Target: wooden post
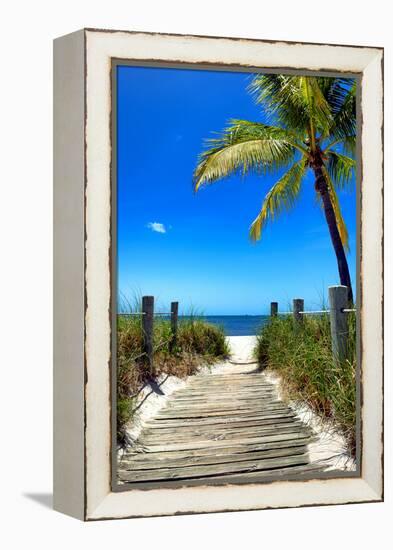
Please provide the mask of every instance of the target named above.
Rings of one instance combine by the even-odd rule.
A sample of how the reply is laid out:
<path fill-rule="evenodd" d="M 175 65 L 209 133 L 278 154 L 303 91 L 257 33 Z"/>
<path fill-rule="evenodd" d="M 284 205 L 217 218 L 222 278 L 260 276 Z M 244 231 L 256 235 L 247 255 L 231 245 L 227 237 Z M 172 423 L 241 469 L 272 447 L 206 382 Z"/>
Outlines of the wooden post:
<path fill-rule="evenodd" d="M 172 336 L 170 344 L 170 350 L 172 351 L 176 345 L 177 338 L 178 318 L 178 307 L 179 303 L 177 302 L 171 302 L 171 324 Z"/>
<path fill-rule="evenodd" d="M 348 321 L 348 314 L 342 311 L 348 308 L 348 287 L 340 285 L 329 287 L 330 319 L 333 357 L 336 361 L 341 362 L 345 360 L 347 356 Z"/>
<path fill-rule="evenodd" d="M 294 320 L 297 322 L 302 322 L 303 318 L 303 314 L 299 313 L 304 310 L 304 301 L 305 300 L 297 298 L 299 299 L 293 299 L 293 312 Z"/>
<path fill-rule="evenodd" d="M 144 351 L 147 355 L 150 374 L 152 374 L 153 370 L 153 338 L 154 316 L 154 296 L 142 296 L 142 327 L 144 343 Z"/>
<path fill-rule="evenodd" d="M 276 302 L 271 302 L 270 307 L 270 316 L 273 317 L 277 317 L 278 311 L 278 303 Z"/>

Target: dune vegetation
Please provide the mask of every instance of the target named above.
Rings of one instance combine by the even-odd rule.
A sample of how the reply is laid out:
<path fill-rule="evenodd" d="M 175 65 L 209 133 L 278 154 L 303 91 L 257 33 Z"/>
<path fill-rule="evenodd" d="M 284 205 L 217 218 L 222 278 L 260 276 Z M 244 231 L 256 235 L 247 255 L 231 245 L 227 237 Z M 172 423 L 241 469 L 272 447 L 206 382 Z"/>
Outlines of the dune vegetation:
<path fill-rule="evenodd" d="M 354 314 L 349 314 L 349 329 L 347 359 L 339 363 L 334 361 L 332 353 L 329 314 L 305 316 L 301 323 L 295 323 L 292 316 L 281 316 L 273 318 L 261 330 L 257 338 L 255 353 L 261 368 L 270 370 L 280 376 L 282 390 L 287 397 L 294 401 L 305 403 L 320 417 L 331 420 L 339 432 L 343 434 L 347 442 L 350 453 L 355 455 L 356 395 L 356 320 Z"/>
<path fill-rule="evenodd" d="M 148 381 L 157 379 L 161 374 L 172 375 L 182 378 L 195 373 L 202 365 L 209 365 L 220 359 L 229 355 L 228 345 L 222 328 L 208 323 L 202 319 L 192 315 L 179 319 L 176 342 L 173 346 L 171 326 L 169 318 L 156 318 L 154 324 L 154 334 L 153 338 L 154 356 L 153 366 L 151 371 L 146 355 L 143 351 L 143 334 L 140 316 L 133 316 L 119 315 L 117 325 L 117 434 L 119 446 L 127 443 L 126 430 L 127 423 L 132 419 L 138 394 Z"/>

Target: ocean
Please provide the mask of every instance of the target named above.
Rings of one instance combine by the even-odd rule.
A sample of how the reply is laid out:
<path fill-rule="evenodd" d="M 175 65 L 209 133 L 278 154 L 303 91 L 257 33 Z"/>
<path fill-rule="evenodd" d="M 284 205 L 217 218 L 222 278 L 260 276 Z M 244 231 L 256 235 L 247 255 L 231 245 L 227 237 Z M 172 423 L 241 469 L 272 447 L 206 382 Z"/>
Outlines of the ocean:
<path fill-rule="evenodd" d="M 251 315 L 221 315 L 219 316 L 199 316 L 203 319 L 210 323 L 217 325 L 222 326 L 227 336 L 242 336 L 255 335 L 259 330 L 268 320 L 270 316 L 264 315 L 257 316 Z"/>

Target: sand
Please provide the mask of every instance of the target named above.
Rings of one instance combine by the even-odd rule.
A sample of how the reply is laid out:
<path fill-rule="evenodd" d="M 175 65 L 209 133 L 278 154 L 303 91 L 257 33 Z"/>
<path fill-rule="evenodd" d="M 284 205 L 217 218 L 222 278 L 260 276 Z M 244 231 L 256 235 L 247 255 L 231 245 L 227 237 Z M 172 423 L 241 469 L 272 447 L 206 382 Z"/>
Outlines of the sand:
<path fill-rule="evenodd" d="M 337 433 L 332 422 L 318 417 L 307 405 L 292 401 L 287 402 L 304 423 L 312 428 L 317 437 L 316 441 L 308 445 L 310 462 L 314 463 L 318 462 L 324 465 L 327 470 L 335 470 L 356 471 L 356 465 L 354 461 L 348 453 L 346 449 L 346 443 L 344 437 Z M 281 383 L 279 376 L 268 371 L 266 373 L 267 379 L 276 386 L 277 394 L 280 399 L 286 401 L 282 394 L 280 387 Z"/>

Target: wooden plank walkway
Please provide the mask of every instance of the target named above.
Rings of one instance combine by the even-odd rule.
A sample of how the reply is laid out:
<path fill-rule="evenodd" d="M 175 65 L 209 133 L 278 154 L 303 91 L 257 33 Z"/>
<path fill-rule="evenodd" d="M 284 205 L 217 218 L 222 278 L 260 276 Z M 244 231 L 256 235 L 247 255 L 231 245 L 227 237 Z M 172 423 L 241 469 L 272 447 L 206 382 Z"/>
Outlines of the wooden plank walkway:
<path fill-rule="evenodd" d="M 275 387 L 269 382 L 264 374 L 254 370 L 250 372 L 224 372 L 220 374 L 200 374 L 190 378 L 185 386 L 171 394 L 165 406 L 146 423 L 137 441 L 137 445 L 127 452 L 119 463 L 118 476 L 120 483 L 141 485 L 149 482 L 192 481 L 234 482 L 322 471 L 320 466 L 310 464 L 307 445 L 315 439 L 311 429 L 302 423 L 291 408 L 277 398 Z"/>

